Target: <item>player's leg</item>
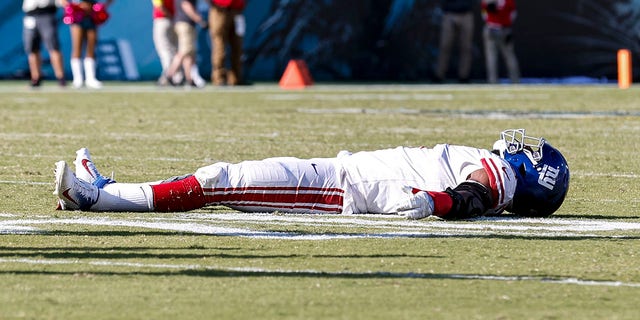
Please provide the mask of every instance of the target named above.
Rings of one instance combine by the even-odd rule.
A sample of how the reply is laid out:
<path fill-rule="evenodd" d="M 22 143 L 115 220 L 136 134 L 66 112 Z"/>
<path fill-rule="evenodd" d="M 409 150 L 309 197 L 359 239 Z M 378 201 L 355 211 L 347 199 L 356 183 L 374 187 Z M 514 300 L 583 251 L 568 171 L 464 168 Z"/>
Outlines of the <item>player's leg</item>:
<path fill-rule="evenodd" d="M 218 163 L 198 169 L 193 176 L 189 176 L 183 179 L 151 185 L 154 211 L 187 211 L 210 205 L 224 205 L 244 212 L 271 212 L 276 211 L 302 213 L 340 213 L 342 209 L 344 192 L 339 186 L 339 181 L 333 159 L 313 159 L 305 160 L 294 158 L 272 158 L 259 161 L 246 161 L 235 164 Z"/>
<path fill-rule="evenodd" d="M 76 166 L 76 174 L 72 172 L 64 161 L 56 163 L 55 173 L 56 185 L 54 194 L 58 196 L 59 208 L 67 210 L 102 211 L 154 211 L 157 205 L 158 211 L 186 211 L 202 207 L 206 204 L 200 184 L 192 175 L 173 178 L 166 181 L 161 181 L 142 183 L 116 183 L 113 179 L 107 178 L 100 174 L 92 160 L 88 149 L 82 148 L 76 152 L 76 158 L 74 162 Z"/>
<path fill-rule="evenodd" d="M 151 186 L 160 182 L 140 183 L 136 184 L 116 183 L 113 179 L 107 178 L 100 174 L 92 160 L 88 149 L 82 148 L 77 151 L 74 163 L 76 167 L 75 175 L 63 161 L 56 163 L 55 173 L 56 177 L 56 189 L 53 193 L 58 196 L 60 209 L 75 210 L 108 211 L 153 211 L 153 197 Z"/>
<path fill-rule="evenodd" d="M 219 163 L 201 168 L 193 175 L 170 182 L 133 184 L 108 183 L 100 189 L 94 184 L 77 178 L 62 161 L 56 164 L 56 194 L 62 209 L 75 210 L 108 211 L 186 211 L 216 204 L 225 205 L 242 211 L 255 212 L 270 212 L 275 211 L 305 213 L 340 213 L 342 209 L 344 192 L 339 186 L 335 165 L 332 159 L 320 159 L 302 160 L 294 158 L 274 158 L 261 161 L 249 161 L 236 164 Z"/>
<path fill-rule="evenodd" d="M 288 158 L 272 158 L 259 161 L 246 161 L 236 164 L 216 164 L 199 169 L 194 175 L 201 184 L 207 203 L 225 205 L 241 211 L 252 212 L 274 212 L 272 211 L 303 213 L 341 213 L 344 192 L 339 186 L 334 159 L 300 159 Z"/>
<path fill-rule="evenodd" d="M 65 210 L 102 211 L 153 211 L 152 201 L 153 197 L 151 188 L 149 183 L 137 184 L 111 183 L 100 188 L 89 182 L 77 178 L 64 161 L 56 162 L 55 175 L 55 189 L 54 193 L 58 198 L 59 208 Z"/>

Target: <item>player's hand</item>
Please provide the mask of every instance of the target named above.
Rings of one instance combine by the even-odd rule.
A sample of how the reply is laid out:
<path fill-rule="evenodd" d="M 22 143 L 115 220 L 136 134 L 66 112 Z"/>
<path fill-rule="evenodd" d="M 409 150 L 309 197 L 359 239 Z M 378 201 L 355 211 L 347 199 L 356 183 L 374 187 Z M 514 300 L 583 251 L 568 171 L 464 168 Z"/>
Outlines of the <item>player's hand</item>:
<path fill-rule="evenodd" d="M 209 25 L 207 21 L 206 20 L 202 20 L 198 23 L 201 28 L 206 30 L 207 28 L 208 30 Z"/>
<path fill-rule="evenodd" d="M 408 219 L 421 219 L 429 216 L 433 213 L 434 207 L 434 203 L 432 198 L 426 191 L 420 191 L 416 193 L 409 192 L 408 197 L 404 199 L 399 203 L 398 202 L 397 211 L 398 215 L 404 216 Z"/>

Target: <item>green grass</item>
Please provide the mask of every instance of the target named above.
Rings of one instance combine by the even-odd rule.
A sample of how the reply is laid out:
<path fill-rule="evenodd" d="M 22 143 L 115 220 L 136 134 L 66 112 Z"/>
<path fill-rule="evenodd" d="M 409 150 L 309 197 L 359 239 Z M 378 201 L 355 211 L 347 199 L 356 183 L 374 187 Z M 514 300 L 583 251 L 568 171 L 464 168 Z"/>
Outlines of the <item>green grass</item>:
<path fill-rule="evenodd" d="M 40 91 L 26 89 L 24 83 L 0 82 L 0 278 L 0 319 L 425 319 L 637 319 L 640 296 L 640 233 L 639 196 L 640 89 L 620 90 L 613 86 L 381 86 L 315 86 L 303 91 L 282 91 L 274 85 L 201 90 L 161 89 L 145 83 L 108 83 L 104 91 L 60 90 L 48 83 Z M 426 146 L 444 142 L 489 148 L 504 128 L 522 128 L 546 138 L 566 155 L 572 172 L 570 191 L 564 205 L 552 218 L 540 220 L 485 219 L 449 223 L 432 219 L 412 222 L 392 217 L 240 214 L 223 207 L 206 208 L 188 213 L 89 213 L 56 211 L 53 190 L 53 163 L 59 160 L 73 161 L 77 148 L 88 146 L 99 168 L 122 182 L 152 181 L 186 173 L 216 161 L 231 162 L 275 156 L 319 157 L 332 156 L 341 150 L 370 150 L 401 145 Z"/>

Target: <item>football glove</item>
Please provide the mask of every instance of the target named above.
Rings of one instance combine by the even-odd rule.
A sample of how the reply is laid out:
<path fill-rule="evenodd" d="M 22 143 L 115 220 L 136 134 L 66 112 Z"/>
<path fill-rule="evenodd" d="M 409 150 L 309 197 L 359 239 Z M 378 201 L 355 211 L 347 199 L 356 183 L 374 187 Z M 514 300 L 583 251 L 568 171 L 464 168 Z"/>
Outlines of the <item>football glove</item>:
<path fill-rule="evenodd" d="M 434 202 L 432 198 L 428 193 L 424 191 L 420 191 L 414 194 L 410 190 L 408 196 L 408 197 L 402 200 L 397 206 L 397 211 L 398 215 L 404 216 L 408 219 L 421 219 L 432 215 L 434 208 Z"/>

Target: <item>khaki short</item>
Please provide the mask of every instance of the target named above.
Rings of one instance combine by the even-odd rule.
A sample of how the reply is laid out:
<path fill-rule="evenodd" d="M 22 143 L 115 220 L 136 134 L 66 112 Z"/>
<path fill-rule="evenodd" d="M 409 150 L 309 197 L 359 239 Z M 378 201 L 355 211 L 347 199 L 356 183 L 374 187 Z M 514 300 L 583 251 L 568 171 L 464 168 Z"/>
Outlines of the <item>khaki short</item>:
<path fill-rule="evenodd" d="M 175 30 L 177 35 L 178 41 L 178 52 L 185 55 L 191 54 L 195 53 L 195 46 L 196 36 L 195 27 L 189 23 L 185 22 L 178 21 L 175 25 Z"/>

